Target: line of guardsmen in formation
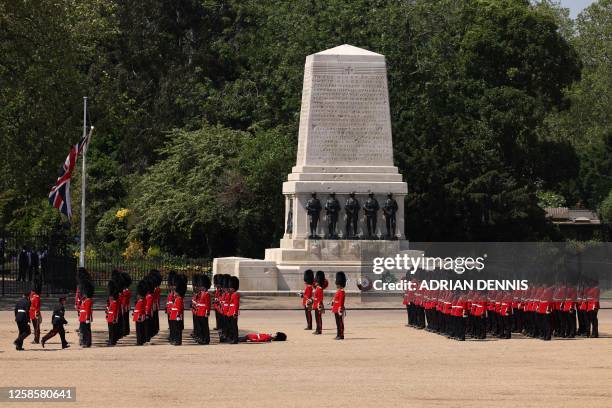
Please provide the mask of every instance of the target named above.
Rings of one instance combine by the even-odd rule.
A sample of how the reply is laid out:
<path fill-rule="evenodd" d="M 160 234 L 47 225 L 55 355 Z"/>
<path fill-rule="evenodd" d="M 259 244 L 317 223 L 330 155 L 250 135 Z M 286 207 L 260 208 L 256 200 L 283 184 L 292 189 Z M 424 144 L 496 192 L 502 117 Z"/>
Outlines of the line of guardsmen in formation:
<path fill-rule="evenodd" d="M 407 310 L 408 326 L 440 334 L 452 339 L 463 341 L 467 336 L 476 339 L 485 339 L 487 335 L 498 338 L 507 339 L 511 338 L 511 333 L 521 333 L 529 337 L 549 340 L 553 337 L 572 338 L 579 336 L 598 338 L 598 311 L 600 307 L 600 291 L 597 281 L 589 281 L 579 287 L 568 285 L 541 285 L 532 287 L 526 290 L 501 291 L 406 290 L 403 302 Z M 419 288 L 420 281 L 413 280 L 412 288 Z"/>
<path fill-rule="evenodd" d="M 220 341 L 229 343 L 285 341 L 287 337 L 285 333 L 248 333 L 239 337 L 238 322 L 240 307 L 239 278 L 228 275 L 214 275 L 215 291 L 212 298 L 209 292 L 211 285 L 210 278 L 204 274 L 197 274 L 192 277 L 193 292 L 191 302 L 193 325 L 192 338 L 199 344 L 210 344 L 210 331 L 208 321 L 211 309 L 214 308 L 216 324 L 214 330 L 218 331 Z M 132 314 L 136 332 L 136 345 L 144 345 L 159 333 L 159 313 L 160 309 L 162 276 L 158 270 L 152 270 L 137 285 L 136 297 Z M 107 286 L 106 321 L 108 328 L 107 346 L 115 346 L 119 339 L 130 334 L 131 278 L 127 273 L 113 270 Z M 171 271 L 168 275 L 168 292 L 165 308 L 169 330 L 169 340 L 172 345 L 181 345 L 184 322 L 185 297 L 187 290 L 187 276 Z M 41 283 L 35 280 L 31 292 L 26 292 L 15 304 L 15 318 L 19 333 L 14 343 L 17 350 L 23 350 L 23 340 L 31 334 L 30 322 L 32 322 L 35 333 L 33 344 L 39 343 L 41 317 L 40 308 Z M 85 268 L 79 268 L 77 275 L 77 287 L 75 297 L 75 309 L 78 316 L 79 326 L 77 330 L 81 347 L 87 348 L 92 346 L 91 324 L 93 320 L 93 299 L 95 288 L 90 275 Z M 64 317 L 66 297 L 62 295 L 52 314 L 52 329 L 42 339 L 43 349 L 47 340 L 59 333 L 63 348 L 70 347 L 65 338 L 64 325 L 68 323 Z"/>
<path fill-rule="evenodd" d="M 324 301 L 324 291 L 328 286 L 328 282 L 323 271 L 317 271 L 316 274 L 310 269 L 305 271 L 303 277 L 305 288 L 300 294 L 306 318 L 306 326 L 305 330 L 313 330 L 312 310 L 314 311 L 316 324 L 313 334 L 318 335 L 322 335 L 322 316 L 325 312 Z M 345 301 L 345 293 L 344 289 L 347 281 L 345 273 L 340 271 L 336 273 L 335 282 L 337 290 L 330 305 L 335 319 L 337 334 L 335 340 L 344 340 L 344 317 L 346 316 Z"/>

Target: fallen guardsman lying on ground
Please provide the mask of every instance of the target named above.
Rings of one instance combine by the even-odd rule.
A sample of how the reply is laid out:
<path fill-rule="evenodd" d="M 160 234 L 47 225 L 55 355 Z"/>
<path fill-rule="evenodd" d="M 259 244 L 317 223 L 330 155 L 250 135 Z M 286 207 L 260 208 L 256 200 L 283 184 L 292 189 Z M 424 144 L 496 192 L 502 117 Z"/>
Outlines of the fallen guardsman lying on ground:
<path fill-rule="evenodd" d="M 274 334 L 260 333 L 248 333 L 244 336 L 239 337 L 239 342 L 262 343 L 274 341 L 286 341 L 287 337 L 285 333 L 279 332 Z"/>

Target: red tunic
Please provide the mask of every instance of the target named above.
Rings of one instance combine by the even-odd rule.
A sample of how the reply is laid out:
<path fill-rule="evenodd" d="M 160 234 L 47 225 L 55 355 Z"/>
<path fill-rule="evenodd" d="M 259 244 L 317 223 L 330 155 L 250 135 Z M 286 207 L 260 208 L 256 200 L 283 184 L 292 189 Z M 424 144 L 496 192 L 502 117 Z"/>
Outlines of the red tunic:
<path fill-rule="evenodd" d="M 226 316 L 230 317 L 239 315 L 240 294 L 238 292 L 234 292 L 230 294 L 229 295 L 229 302 L 226 314 Z"/>
<path fill-rule="evenodd" d="M 118 318 L 119 302 L 113 298 L 109 298 L 108 303 L 107 301 L 106 316 L 106 321 L 109 323 L 116 323 Z"/>
<path fill-rule="evenodd" d="M 208 291 L 201 291 L 196 298 L 195 309 L 195 315 L 201 317 L 208 316 L 210 312 L 210 295 Z"/>
<path fill-rule="evenodd" d="M 304 307 L 308 307 L 311 299 L 313 295 L 313 286 L 308 284 L 306 284 L 302 299 L 302 304 Z"/>
<path fill-rule="evenodd" d="M 169 291 L 167 296 L 166 309 L 166 313 L 169 315 L 174 301 L 174 293 L 173 291 Z"/>
<path fill-rule="evenodd" d="M 248 342 L 254 342 L 259 343 L 268 342 L 272 341 L 272 337 L 270 334 L 260 333 L 249 333 L 245 335 L 247 343 Z"/>
<path fill-rule="evenodd" d="M 84 298 L 81 303 L 79 311 L 79 322 L 82 323 L 89 323 L 93 320 L 92 317 L 92 312 L 93 302 L 91 298 Z"/>
<path fill-rule="evenodd" d="M 332 304 L 332 313 L 341 313 L 344 311 L 345 305 L 345 292 L 343 288 L 337 290 L 334 296 Z"/>
<path fill-rule="evenodd" d="M 159 311 L 160 309 L 160 303 L 161 291 L 159 287 L 155 287 L 154 289 L 153 296 L 153 310 L 155 311 Z"/>
<path fill-rule="evenodd" d="M 135 304 L 134 308 L 133 317 L 133 321 L 137 322 L 141 322 L 144 321 L 145 317 L 145 303 L 144 299 L 140 298 L 138 298 Z"/>
<path fill-rule="evenodd" d="M 37 319 L 40 313 L 40 296 L 34 292 L 32 292 L 30 296 L 30 300 L 31 304 L 29 309 L 30 319 Z"/>
<path fill-rule="evenodd" d="M 121 304 L 125 314 L 126 313 L 129 312 L 130 308 L 131 300 L 131 292 L 130 290 L 126 288 L 123 292 L 122 302 Z"/>
<path fill-rule="evenodd" d="M 585 290 L 585 294 L 587 299 L 587 311 L 598 310 L 600 307 L 599 300 L 600 302 L 600 291 L 599 287 L 590 287 Z"/>
<path fill-rule="evenodd" d="M 322 287 L 318 285 L 317 285 L 314 291 L 313 302 L 313 309 L 317 310 L 321 308 L 323 304 L 324 295 L 324 291 Z"/>
<path fill-rule="evenodd" d="M 151 293 L 147 293 L 145 299 L 145 312 L 147 316 L 151 316 L 152 314 L 153 300 L 153 296 Z"/>
<path fill-rule="evenodd" d="M 174 300 L 173 304 L 170 310 L 170 320 L 177 321 L 183 320 L 184 302 L 182 297 L 177 295 Z"/>

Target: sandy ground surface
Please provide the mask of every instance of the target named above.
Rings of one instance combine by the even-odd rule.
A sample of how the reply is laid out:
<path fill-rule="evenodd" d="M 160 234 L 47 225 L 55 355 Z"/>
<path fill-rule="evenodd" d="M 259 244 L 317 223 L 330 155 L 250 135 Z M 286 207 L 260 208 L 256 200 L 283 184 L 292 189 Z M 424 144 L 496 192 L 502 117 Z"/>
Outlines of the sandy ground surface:
<path fill-rule="evenodd" d="M 281 330 L 289 335 L 286 343 L 197 346 L 188 340 L 179 348 L 166 343 L 166 323 L 162 321 L 162 331 L 150 346 L 136 347 L 133 335 L 123 339 L 114 349 L 103 346 L 107 334 L 102 312 L 95 312 L 93 349 L 79 349 L 74 312 L 68 312 L 71 348 L 60 351 L 59 338 L 52 339 L 45 350 L 26 339 L 26 351 L 17 352 L 11 344 L 17 333 L 11 312 L 0 312 L 0 386 L 22 387 L 29 386 L 76 386 L 78 402 L 66 404 L 54 403 L 50 406 L 125 407 L 216 406 L 275 407 L 335 406 L 450 407 L 611 407 L 612 400 L 612 310 L 600 310 L 601 338 L 543 341 L 516 336 L 510 340 L 496 340 L 456 342 L 427 332 L 405 327 L 405 313 L 401 310 L 371 310 L 349 311 L 346 321 L 346 341 L 334 341 L 335 331 L 331 314 L 324 315 L 324 335 L 316 336 L 304 330 L 303 313 L 296 311 L 243 311 L 240 320 L 241 331 L 271 332 Z M 49 404 L 31 403 L 0 403 L 4 406 L 40 406 Z M 49 328 L 49 312 L 43 312 L 43 332 Z M 188 315 L 186 338 L 192 321 Z"/>

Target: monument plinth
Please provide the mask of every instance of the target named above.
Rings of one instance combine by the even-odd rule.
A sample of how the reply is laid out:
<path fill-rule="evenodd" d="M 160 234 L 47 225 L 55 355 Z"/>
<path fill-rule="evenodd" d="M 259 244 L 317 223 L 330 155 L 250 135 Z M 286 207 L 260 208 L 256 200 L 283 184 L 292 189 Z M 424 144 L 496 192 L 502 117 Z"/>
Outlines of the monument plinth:
<path fill-rule="evenodd" d="M 214 272 L 240 275 L 242 289 L 255 290 L 272 289 L 275 285 L 271 280 L 276 279 L 276 288 L 280 290 L 295 290 L 303 288 L 302 275 L 305 269 L 323 270 L 330 275 L 342 269 L 349 277 L 349 289 L 355 288 L 355 277 L 361 273 L 373 256 L 393 255 L 408 247 L 404 237 L 404 199 L 408 188 L 393 163 L 393 156 L 390 113 L 385 59 L 383 55 L 349 45 L 343 45 L 307 56 L 305 66 L 296 164 L 283 185 L 285 200 L 285 234 L 280 247 L 266 250 L 265 260 L 260 261 L 242 258 L 226 258 L 216 259 L 213 266 Z M 312 239 L 311 223 L 306 206 L 312 193 L 316 193 L 323 206 L 332 192 L 341 206 L 334 235 L 330 235 L 325 208 L 321 211 L 315 235 L 335 239 Z M 365 211 L 361 208 L 356 216 L 357 234 L 347 235 L 346 221 L 349 216 L 344 207 L 351 192 L 362 207 L 371 193 L 382 209 L 377 212 L 375 220 L 370 219 L 370 235 L 367 231 Z M 382 210 L 389 192 L 397 203 L 395 237 L 388 236 Z M 268 282 L 255 282 L 255 276 Z"/>

